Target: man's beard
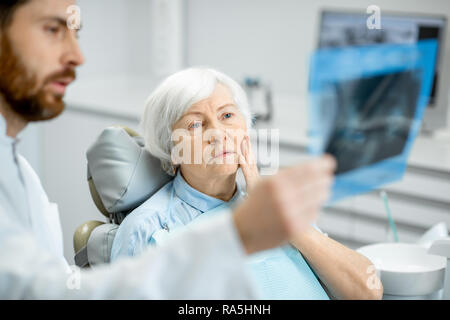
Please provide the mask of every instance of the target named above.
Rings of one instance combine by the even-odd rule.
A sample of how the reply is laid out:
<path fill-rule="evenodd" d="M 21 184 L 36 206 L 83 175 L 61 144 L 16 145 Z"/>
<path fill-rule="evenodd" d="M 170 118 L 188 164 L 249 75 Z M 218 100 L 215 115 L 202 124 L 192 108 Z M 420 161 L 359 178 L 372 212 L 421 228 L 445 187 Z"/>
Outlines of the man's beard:
<path fill-rule="evenodd" d="M 27 121 L 37 121 L 48 120 L 56 117 L 61 114 L 65 107 L 63 96 L 44 91 L 44 86 L 60 78 L 71 78 L 75 79 L 75 72 L 72 68 L 51 75 L 47 77 L 40 87 L 37 87 L 37 76 L 28 71 L 14 51 L 10 40 L 6 34 L 4 33 L 0 41 L 0 94 L 10 109 Z"/>

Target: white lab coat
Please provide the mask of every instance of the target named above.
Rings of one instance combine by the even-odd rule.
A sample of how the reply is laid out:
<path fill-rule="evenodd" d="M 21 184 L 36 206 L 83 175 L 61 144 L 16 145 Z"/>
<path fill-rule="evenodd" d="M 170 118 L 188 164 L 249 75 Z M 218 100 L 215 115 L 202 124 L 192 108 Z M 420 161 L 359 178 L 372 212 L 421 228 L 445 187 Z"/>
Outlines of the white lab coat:
<path fill-rule="evenodd" d="M 63 256 L 62 234 L 57 206 L 49 201 L 36 174 L 24 158 L 16 155 L 15 148 L 16 141 L 6 136 L 6 126 L 0 114 L 0 299 L 250 299 L 259 298 L 245 268 L 245 255 L 233 223 L 231 214 L 224 214 L 200 224 L 189 227 L 159 248 L 151 248 L 137 258 L 121 260 L 111 265 L 106 265 L 91 271 L 81 271 L 69 267 Z"/>

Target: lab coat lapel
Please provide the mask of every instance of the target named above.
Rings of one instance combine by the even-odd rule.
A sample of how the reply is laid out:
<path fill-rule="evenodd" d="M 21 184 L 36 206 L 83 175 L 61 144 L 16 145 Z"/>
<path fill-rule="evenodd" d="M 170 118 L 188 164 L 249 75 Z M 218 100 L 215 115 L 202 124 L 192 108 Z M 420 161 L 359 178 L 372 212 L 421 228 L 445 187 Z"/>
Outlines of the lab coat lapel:
<path fill-rule="evenodd" d="M 46 194 L 37 175 L 28 163 L 23 157 L 19 156 L 19 164 L 22 172 L 30 210 L 29 211 L 33 232 L 38 239 L 40 245 L 54 254 L 60 257 L 63 257 L 63 240 L 58 208 L 56 204 L 50 203 Z"/>

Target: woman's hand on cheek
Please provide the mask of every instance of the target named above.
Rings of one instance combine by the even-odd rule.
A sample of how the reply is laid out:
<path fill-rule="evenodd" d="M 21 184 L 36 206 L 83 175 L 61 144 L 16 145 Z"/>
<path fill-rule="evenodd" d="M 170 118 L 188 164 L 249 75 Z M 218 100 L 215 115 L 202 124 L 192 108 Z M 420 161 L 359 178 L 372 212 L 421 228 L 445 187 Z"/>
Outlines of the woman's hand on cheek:
<path fill-rule="evenodd" d="M 239 163 L 244 175 L 246 181 L 247 189 L 247 193 L 250 193 L 253 188 L 258 182 L 260 180 L 260 176 L 258 170 L 257 164 L 250 145 L 250 140 L 248 136 L 247 136 L 242 140 L 241 144 L 239 156 Z"/>

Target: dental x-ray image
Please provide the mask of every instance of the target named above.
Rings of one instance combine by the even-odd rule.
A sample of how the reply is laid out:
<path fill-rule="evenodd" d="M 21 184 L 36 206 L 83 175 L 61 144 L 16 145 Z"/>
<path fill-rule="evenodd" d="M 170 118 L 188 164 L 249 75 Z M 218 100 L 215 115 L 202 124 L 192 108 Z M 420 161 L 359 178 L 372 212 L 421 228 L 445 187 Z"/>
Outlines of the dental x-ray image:
<path fill-rule="evenodd" d="M 407 141 L 416 110 L 420 89 L 420 78 L 419 71 L 411 70 L 407 71 L 380 75 L 333 83 L 331 89 L 334 93 L 334 107 L 330 108 L 329 100 L 323 105 L 334 119 L 334 128 L 331 130 L 325 152 L 331 154 L 336 158 L 338 165 L 336 173 L 339 174 L 401 154 Z"/>
<path fill-rule="evenodd" d="M 386 44 L 337 48 L 328 48 L 317 50 L 311 58 L 309 86 L 308 127 L 309 144 L 308 149 L 311 155 L 332 154 L 337 160 L 336 175 L 329 204 L 350 196 L 364 193 L 401 179 L 406 171 L 408 157 L 414 141 L 419 131 L 426 107 L 430 98 L 438 43 L 434 40 L 425 40 L 412 44 Z"/>

